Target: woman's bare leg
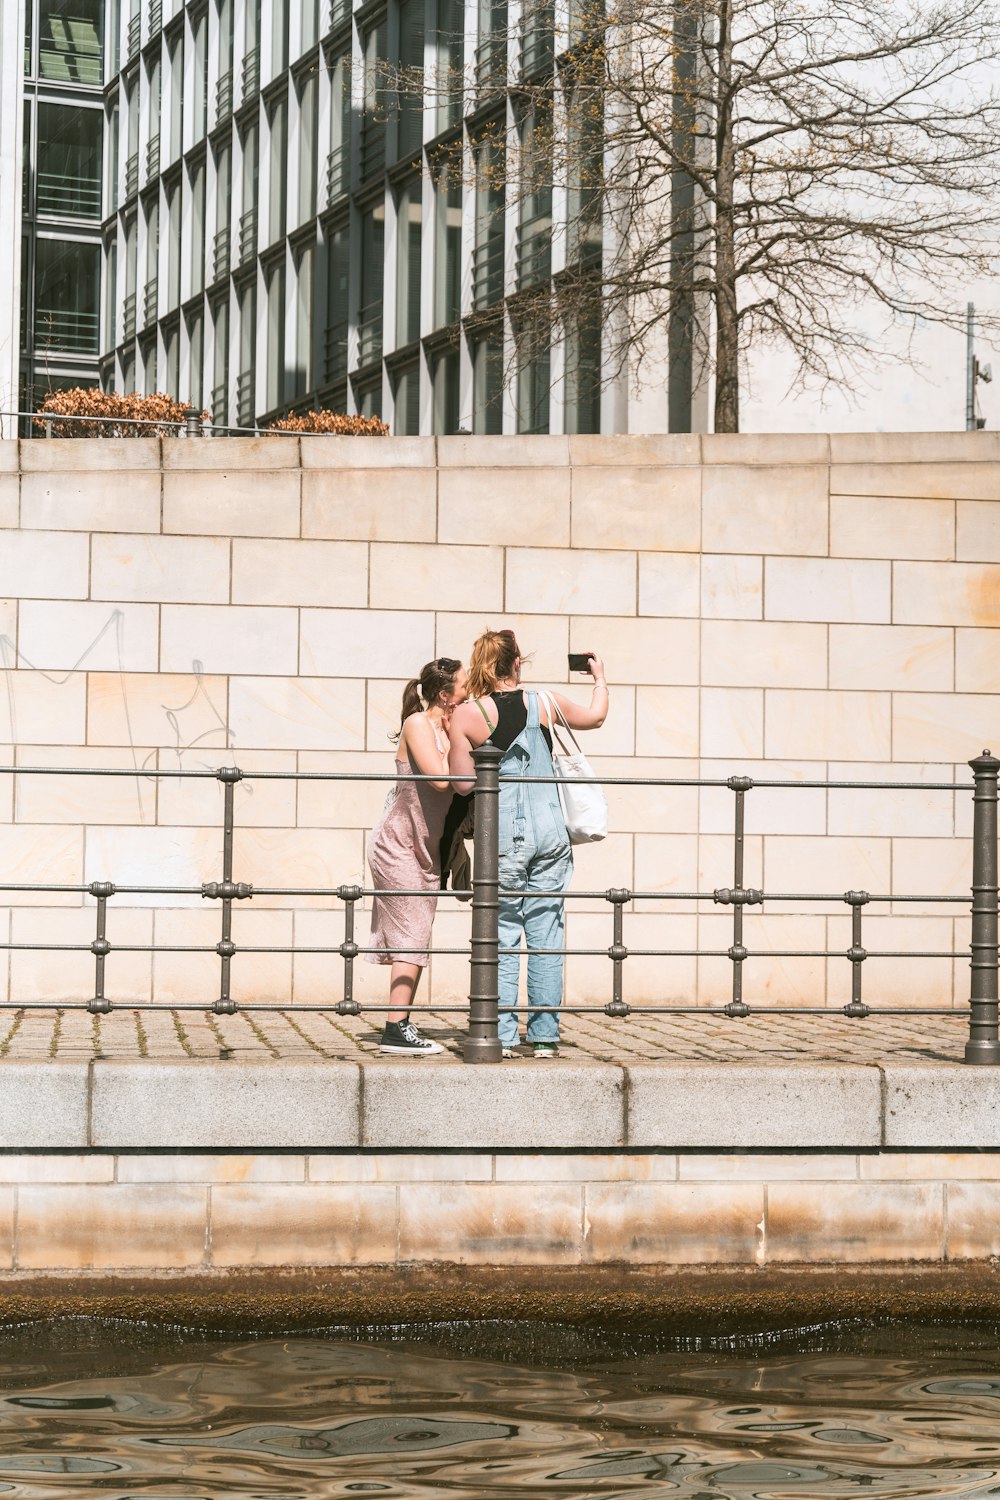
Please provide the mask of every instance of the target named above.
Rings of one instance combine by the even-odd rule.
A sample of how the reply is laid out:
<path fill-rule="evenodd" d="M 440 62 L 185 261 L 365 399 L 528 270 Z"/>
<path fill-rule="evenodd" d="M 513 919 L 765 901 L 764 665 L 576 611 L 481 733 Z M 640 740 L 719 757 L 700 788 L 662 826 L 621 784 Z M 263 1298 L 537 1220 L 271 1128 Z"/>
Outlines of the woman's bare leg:
<path fill-rule="evenodd" d="M 390 1008 L 387 1018 L 388 1022 L 400 1023 L 408 1019 L 409 1014 L 419 982 L 422 970 L 420 966 L 402 962 L 394 962 L 391 967 L 389 1000 Z"/>

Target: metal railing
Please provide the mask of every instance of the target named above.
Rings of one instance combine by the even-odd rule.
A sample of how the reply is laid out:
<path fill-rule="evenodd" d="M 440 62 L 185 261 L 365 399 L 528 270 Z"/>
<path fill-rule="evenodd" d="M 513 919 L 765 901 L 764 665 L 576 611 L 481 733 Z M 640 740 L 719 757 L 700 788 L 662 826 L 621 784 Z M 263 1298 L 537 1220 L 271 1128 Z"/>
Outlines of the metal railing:
<path fill-rule="evenodd" d="M 143 306 L 144 326 L 156 322 L 158 305 L 158 279 L 154 274 L 145 284 L 143 298 Z"/>
<path fill-rule="evenodd" d="M 255 256 L 257 248 L 258 222 L 256 208 L 252 208 L 240 216 L 239 225 L 239 247 L 241 264 Z"/>
<path fill-rule="evenodd" d="M 504 286 L 504 241 L 502 227 L 500 231 L 474 247 L 472 259 L 472 281 L 473 307 L 475 311 L 481 311 L 503 300 Z"/>
<path fill-rule="evenodd" d="M 969 792 L 968 783 L 787 780 L 734 775 L 727 778 L 597 778 L 606 786 L 728 789 L 733 795 L 733 874 L 731 887 L 686 891 L 611 888 L 606 890 L 505 891 L 501 885 L 499 855 L 500 751 L 486 745 L 475 751 L 475 822 L 470 940 L 461 947 L 427 947 L 426 954 L 466 955 L 471 965 L 468 1004 L 432 1003 L 434 1012 L 468 1014 L 464 1059 L 471 1064 L 500 1060 L 498 1029 L 499 1001 L 500 958 L 522 950 L 500 946 L 501 900 L 603 900 L 612 911 L 612 941 L 607 947 L 526 948 L 527 953 L 610 959 L 612 998 L 603 1004 L 530 1005 L 531 1010 L 603 1015 L 624 1022 L 632 1015 L 720 1015 L 736 1021 L 757 1015 L 836 1015 L 833 1006 L 747 1004 L 744 994 L 745 970 L 757 958 L 839 958 L 851 966 L 851 999 L 839 1012 L 852 1023 L 879 1016 L 957 1015 L 954 1007 L 879 1006 L 862 997 L 863 975 L 868 960 L 949 960 L 964 956 L 957 951 L 866 949 L 863 940 L 863 913 L 872 904 L 964 905 L 968 897 L 937 893 L 772 891 L 745 885 L 745 821 L 747 797 L 756 789 Z M 246 774 L 231 764 L 214 770 L 38 767 L 3 767 L 0 775 L 18 777 L 64 776 L 217 781 L 223 786 L 221 876 L 193 886 L 150 883 L 119 884 L 102 878 L 78 883 L 0 882 L 0 895 L 80 895 L 96 902 L 95 935 L 90 943 L 0 941 L 0 950 L 90 953 L 94 961 L 93 993 L 84 1001 L 58 1001 L 58 1009 L 85 1009 L 98 1015 L 113 1009 L 106 992 L 106 964 L 118 953 L 215 953 L 219 959 L 219 996 L 211 1003 L 170 1001 L 170 1009 L 234 1014 L 238 1011 L 306 1010 L 358 1015 L 363 1007 L 354 994 L 354 964 L 360 956 L 380 950 L 358 944 L 356 930 L 357 903 L 379 892 L 356 883 L 301 887 L 254 885 L 239 879 L 234 860 L 235 790 Z M 963 1055 L 969 1064 L 1000 1064 L 1000 1000 L 998 996 L 998 759 L 986 750 L 970 762 L 974 774 L 969 1037 Z M 343 965 L 342 999 L 319 1004 L 277 1000 L 240 1003 L 232 995 L 233 961 L 261 953 L 339 956 Z M 116 943 L 108 902 L 126 896 L 196 898 L 220 903 L 220 937 L 213 945 Z M 255 898 L 334 899 L 344 908 L 343 939 L 327 945 L 236 944 L 233 938 L 233 902 L 253 903 Z M 630 1004 L 625 995 L 626 965 L 633 958 L 726 957 L 732 965 L 731 997 L 717 1004 Z M 625 907 L 636 901 L 718 906 L 732 911 L 732 942 L 725 948 L 640 948 L 627 945 Z M 849 948 L 752 950 L 746 915 L 766 902 L 846 905 L 853 922 Z M 252 772 L 253 781 L 357 783 L 397 781 L 394 773 L 275 771 Z M 434 888 L 391 892 L 415 900 L 471 894 Z M 7 999 L 0 1008 L 25 1010 L 53 1008 L 51 1003 Z M 163 1001 L 124 1004 L 129 1011 L 152 1009 Z M 376 1014 L 390 1009 L 387 1003 L 364 1004 Z M 529 777 L 523 780 L 552 784 L 554 777 Z"/>
<path fill-rule="evenodd" d="M 49 350 L 87 355 L 97 354 L 99 342 L 99 313 L 48 307 L 37 304 L 34 316 L 34 329 L 36 345 L 43 346 Z"/>
<path fill-rule="evenodd" d="M 139 169 L 138 153 L 134 153 L 127 159 L 125 167 L 124 186 L 126 200 L 135 196 L 138 191 Z"/>
<path fill-rule="evenodd" d="M 253 423 L 254 411 L 254 374 L 252 370 L 237 373 L 236 385 L 237 419 L 242 427 L 247 428 Z"/>
<path fill-rule="evenodd" d="M 477 103 L 481 105 L 491 97 L 503 91 L 507 81 L 507 37 L 505 33 L 499 32 L 488 36 L 476 49 L 474 61 Z"/>
<path fill-rule="evenodd" d="M 233 73 L 230 69 L 219 77 L 216 87 L 216 98 L 215 121 L 217 127 L 231 116 L 233 104 Z"/>
<path fill-rule="evenodd" d="M 129 62 L 139 53 L 141 39 L 141 13 L 137 10 L 135 14 L 129 19 L 126 36 L 126 55 Z"/>
<path fill-rule="evenodd" d="M 160 166 L 160 137 L 158 133 L 149 139 L 146 151 L 146 167 L 145 180 L 148 185 L 159 174 Z"/>
<path fill-rule="evenodd" d="M 226 227 L 216 233 L 213 240 L 213 281 L 217 281 L 229 275 L 230 269 L 230 229 Z"/>
<path fill-rule="evenodd" d="M 101 206 L 101 192 L 100 181 L 93 178 L 71 177 L 63 173 L 39 171 L 36 175 L 36 212 L 40 215 L 51 215 L 99 218 Z"/>
<path fill-rule="evenodd" d="M 345 142 L 329 152 L 327 160 L 327 206 L 331 206 L 335 201 L 347 192 L 349 185 L 350 159 L 349 144 Z"/>
<path fill-rule="evenodd" d="M 357 328 L 358 344 L 358 365 L 362 367 L 381 359 L 383 338 L 383 305 L 380 300 L 368 304 L 359 311 Z"/>
<path fill-rule="evenodd" d="M 546 215 L 517 226 L 516 237 L 516 269 L 517 287 L 519 291 L 546 283 L 551 275 L 552 241 L 551 216 Z"/>
<path fill-rule="evenodd" d="M 255 47 L 243 57 L 241 72 L 241 94 L 242 102 L 246 103 L 253 95 L 259 91 L 260 77 L 260 47 Z"/>

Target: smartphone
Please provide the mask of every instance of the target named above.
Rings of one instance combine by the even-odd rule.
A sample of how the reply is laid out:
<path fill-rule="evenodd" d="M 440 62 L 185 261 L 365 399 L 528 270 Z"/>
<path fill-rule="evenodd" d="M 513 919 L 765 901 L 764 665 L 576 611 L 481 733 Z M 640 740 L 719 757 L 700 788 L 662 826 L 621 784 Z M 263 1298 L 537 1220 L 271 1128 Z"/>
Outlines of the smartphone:
<path fill-rule="evenodd" d="M 590 673 L 590 665 L 591 653 L 586 652 L 584 653 L 568 653 L 568 662 L 570 672 L 577 672 Z"/>

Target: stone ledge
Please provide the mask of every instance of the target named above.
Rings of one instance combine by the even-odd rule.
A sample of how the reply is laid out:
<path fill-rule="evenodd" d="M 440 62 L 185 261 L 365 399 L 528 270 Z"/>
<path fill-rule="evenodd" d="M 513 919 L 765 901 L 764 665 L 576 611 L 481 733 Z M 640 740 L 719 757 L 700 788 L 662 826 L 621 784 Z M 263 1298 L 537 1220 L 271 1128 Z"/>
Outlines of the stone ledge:
<path fill-rule="evenodd" d="M 352 1147 L 359 1139 L 360 1068 L 347 1062 L 314 1063 L 222 1061 L 167 1063 L 125 1061 L 93 1063 L 90 1146 L 100 1149 L 172 1147 L 252 1148 L 321 1146 Z"/>
<path fill-rule="evenodd" d="M 208 1149 L 220 1151 L 316 1150 L 619 1151 L 674 1150 L 760 1152 L 907 1150 L 948 1152 L 1000 1150 L 1000 1074 L 959 1064 L 677 1064 L 525 1063 L 484 1069 L 419 1061 L 108 1060 L 92 1061 L 3 1061 L 0 1068 L 0 1151 Z"/>
<path fill-rule="evenodd" d="M 884 1101 L 883 1143 L 890 1148 L 979 1149 L 988 1151 L 1000 1148 L 1000 1070 L 988 1067 L 973 1067 L 958 1063 L 923 1067 L 891 1064 L 884 1067 L 885 1096 Z"/>
<path fill-rule="evenodd" d="M 585 1149 L 621 1147 L 626 1144 L 624 1105 L 625 1071 L 614 1066 L 530 1062 L 523 1066 L 434 1068 L 409 1059 L 398 1062 L 375 1062 L 363 1064 L 362 1146 L 371 1147 L 407 1146 L 415 1149 L 513 1147 L 530 1149 L 580 1146 Z"/>
<path fill-rule="evenodd" d="M 824 1065 L 698 1064 L 679 1066 L 640 1065 L 628 1067 L 628 1144 L 632 1147 L 663 1146 L 748 1149 L 835 1147 L 849 1150 L 879 1146 L 882 1134 L 880 1073 L 875 1067 Z"/>

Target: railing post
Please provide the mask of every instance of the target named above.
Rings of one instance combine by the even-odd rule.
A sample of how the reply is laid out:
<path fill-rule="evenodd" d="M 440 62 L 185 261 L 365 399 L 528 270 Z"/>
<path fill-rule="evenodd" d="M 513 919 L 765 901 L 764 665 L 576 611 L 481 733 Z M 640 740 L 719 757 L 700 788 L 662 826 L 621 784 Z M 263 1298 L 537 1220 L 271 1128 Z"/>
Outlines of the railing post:
<path fill-rule="evenodd" d="M 338 949 L 344 962 L 344 974 L 343 997 L 334 1007 L 338 1014 L 351 1015 L 359 1015 L 361 1008 L 353 994 L 353 966 L 359 951 L 355 936 L 355 910 L 356 902 L 361 899 L 363 892 L 359 885 L 343 885 L 337 889 L 336 893 L 345 904 L 345 917 L 344 938 Z"/>
<path fill-rule="evenodd" d="M 252 886 L 232 881 L 234 828 L 234 796 L 236 783 L 242 779 L 243 772 L 235 766 L 222 766 L 215 772 L 224 789 L 223 857 L 223 882 L 202 885 L 203 896 L 222 900 L 222 926 L 221 939 L 215 948 L 221 960 L 220 997 L 211 1005 L 215 1014 L 233 1014 L 239 1009 L 231 994 L 231 962 L 236 950 L 232 937 L 232 900 L 252 897 Z"/>
<path fill-rule="evenodd" d="M 105 994 L 105 968 L 106 958 L 112 948 L 106 936 L 106 918 L 107 898 L 115 894 L 116 886 L 110 882 L 95 881 L 90 883 L 89 891 L 97 900 L 97 921 L 96 936 L 90 947 L 95 956 L 96 967 L 94 996 L 88 1003 L 88 1011 L 93 1014 L 105 1014 L 111 1011 L 112 1006 Z"/>
<path fill-rule="evenodd" d="M 985 749 L 982 754 L 969 762 L 975 777 L 973 844 L 970 1022 L 970 1034 L 965 1050 L 965 1062 L 974 1065 L 1000 1065 L 998 977 L 998 776 L 1000 761 Z"/>
<path fill-rule="evenodd" d="M 203 436 L 203 425 L 201 411 L 194 407 L 187 407 L 184 414 L 184 437 L 189 438 L 199 438 Z"/>
<path fill-rule="evenodd" d="M 493 746 L 485 745 L 471 751 L 476 770 L 472 913 L 470 966 L 469 1028 L 462 1054 L 466 1063 L 492 1063 L 501 1061 L 501 1047 L 498 1034 L 499 922 L 499 768 L 502 753 Z"/>

